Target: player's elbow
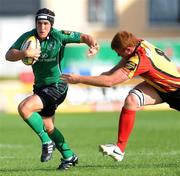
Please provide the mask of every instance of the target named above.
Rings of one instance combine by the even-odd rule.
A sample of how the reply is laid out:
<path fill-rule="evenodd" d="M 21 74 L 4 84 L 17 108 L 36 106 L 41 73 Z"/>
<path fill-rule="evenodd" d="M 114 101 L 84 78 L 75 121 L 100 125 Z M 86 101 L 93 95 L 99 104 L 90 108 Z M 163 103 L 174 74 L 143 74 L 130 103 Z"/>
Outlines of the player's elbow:
<path fill-rule="evenodd" d="M 10 51 L 8 51 L 5 56 L 5 58 L 7 61 L 11 61 L 12 59 L 11 60 L 11 56 L 9 52 Z"/>
<path fill-rule="evenodd" d="M 109 87 L 110 88 L 116 85 L 117 84 L 115 84 L 112 82 L 108 82 L 106 87 Z"/>
<path fill-rule="evenodd" d="M 11 49 L 9 50 L 8 50 L 5 56 L 5 59 L 8 61 L 13 61 L 14 59 L 14 51 L 15 50 Z"/>
<path fill-rule="evenodd" d="M 110 87 L 114 86 L 114 82 L 113 78 L 109 75 L 105 75 L 103 74 L 99 76 L 98 75 L 97 83 L 99 86 L 104 87 Z"/>
<path fill-rule="evenodd" d="M 104 81 L 105 87 L 110 87 L 108 88 L 115 86 L 116 83 L 113 81 L 115 80 L 113 80 L 109 78 L 107 79 L 106 79 L 105 83 Z"/>
<path fill-rule="evenodd" d="M 23 58 L 21 57 L 25 55 L 23 55 L 21 56 L 17 51 L 16 49 L 10 49 L 10 51 L 9 49 L 5 55 L 5 59 L 8 61 L 12 61 L 12 62 L 20 60 L 20 58 Z"/>

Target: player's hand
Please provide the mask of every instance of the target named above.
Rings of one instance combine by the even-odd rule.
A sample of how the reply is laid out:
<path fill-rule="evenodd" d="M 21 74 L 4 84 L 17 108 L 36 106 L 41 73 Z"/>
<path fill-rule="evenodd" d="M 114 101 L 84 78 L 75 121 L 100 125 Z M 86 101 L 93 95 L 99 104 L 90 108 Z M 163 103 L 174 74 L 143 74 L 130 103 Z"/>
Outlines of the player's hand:
<path fill-rule="evenodd" d="M 36 49 L 31 48 L 31 45 L 29 45 L 29 46 L 25 51 L 24 49 L 25 55 L 24 53 L 25 57 L 34 58 L 35 60 L 39 60 L 37 59 L 39 58 L 41 53 L 41 49 L 39 45 Z"/>
<path fill-rule="evenodd" d="M 96 42 L 93 46 L 92 44 L 88 51 L 88 55 L 87 53 L 88 57 L 89 57 L 93 56 L 97 53 L 99 49 L 99 46 Z"/>
<path fill-rule="evenodd" d="M 66 82 L 66 83 L 75 84 L 80 83 L 80 75 L 76 74 L 62 74 L 60 79 Z"/>

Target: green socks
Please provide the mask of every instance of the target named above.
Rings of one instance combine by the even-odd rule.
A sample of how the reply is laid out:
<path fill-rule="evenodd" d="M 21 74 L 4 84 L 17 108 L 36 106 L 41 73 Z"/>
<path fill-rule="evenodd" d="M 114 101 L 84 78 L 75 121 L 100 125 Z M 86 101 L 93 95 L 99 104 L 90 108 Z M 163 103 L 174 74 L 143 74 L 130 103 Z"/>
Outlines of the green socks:
<path fill-rule="evenodd" d="M 48 135 L 44 128 L 44 124 L 42 119 L 40 115 L 38 113 L 34 112 L 29 118 L 24 121 L 33 129 L 33 130 L 40 138 L 43 144 L 51 142 L 51 140 Z"/>
<path fill-rule="evenodd" d="M 66 159 L 72 156 L 73 154 L 72 150 L 68 147 L 67 143 L 65 143 L 64 137 L 58 129 L 54 128 L 54 130 L 52 134 L 48 135 L 44 128 L 44 124 L 42 119 L 40 115 L 38 113 L 34 112 L 29 118 L 24 121 L 33 129 L 33 130 L 40 138 L 43 144 L 50 143 L 48 142 L 54 141 L 56 145 L 56 147 L 61 153 L 64 159 Z"/>
<path fill-rule="evenodd" d="M 73 154 L 72 150 L 68 147 L 67 142 L 66 144 L 64 138 L 62 134 L 58 129 L 54 128 L 54 129 L 53 133 L 48 136 L 55 142 L 56 146 L 56 147 L 61 153 L 64 159 L 66 159 L 72 156 Z"/>

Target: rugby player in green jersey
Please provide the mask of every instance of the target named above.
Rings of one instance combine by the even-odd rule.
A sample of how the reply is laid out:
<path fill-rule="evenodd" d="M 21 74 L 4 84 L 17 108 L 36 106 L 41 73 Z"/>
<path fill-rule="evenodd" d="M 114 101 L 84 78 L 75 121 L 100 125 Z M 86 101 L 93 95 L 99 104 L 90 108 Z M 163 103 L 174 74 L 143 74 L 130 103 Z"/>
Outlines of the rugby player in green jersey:
<path fill-rule="evenodd" d="M 92 36 L 78 32 L 58 30 L 53 28 L 55 13 L 48 9 L 44 8 L 37 11 L 35 19 L 36 28 L 21 35 L 17 40 L 6 53 L 6 60 L 11 61 L 18 61 L 23 59 L 29 57 L 33 58 L 37 60 L 32 66 L 34 77 L 35 77 L 33 89 L 33 94 L 26 98 L 20 103 L 18 107 L 18 111 L 20 115 L 23 119 L 33 130 L 37 134 L 41 140 L 42 144 L 42 149 L 41 162 L 47 161 L 51 159 L 53 151 L 56 147 L 62 156 L 61 162 L 58 169 L 63 170 L 67 170 L 69 167 L 74 166 L 78 163 L 78 157 L 74 153 L 69 147 L 65 140 L 63 135 L 54 125 L 55 112 L 57 108 L 64 100 L 66 96 L 68 88 L 67 84 L 60 79 L 61 75 L 61 61 L 63 56 L 63 52 L 66 44 L 71 43 L 84 43 L 89 46 L 88 55 L 90 56 L 94 55 L 98 51 L 99 47 L 96 41 Z M 39 39 L 40 43 L 40 48 L 32 49 L 30 47 L 25 50 L 21 50 L 22 43 L 28 38 L 33 35 L 35 35 Z"/>

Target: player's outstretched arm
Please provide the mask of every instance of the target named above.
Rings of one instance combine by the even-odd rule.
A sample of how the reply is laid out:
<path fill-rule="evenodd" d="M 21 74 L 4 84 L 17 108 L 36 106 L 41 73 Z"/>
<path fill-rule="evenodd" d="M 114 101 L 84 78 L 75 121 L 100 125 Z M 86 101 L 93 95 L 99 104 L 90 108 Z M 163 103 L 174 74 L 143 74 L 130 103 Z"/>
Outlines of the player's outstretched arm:
<path fill-rule="evenodd" d="M 111 87 L 108 84 L 109 80 L 108 82 L 108 76 L 104 75 L 94 76 L 84 76 L 76 74 L 63 74 L 61 77 L 61 79 L 68 83 L 72 84 L 76 84 L 80 83 L 84 84 L 89 85 L 100 87 Z"/>
<path fill-rule="evenodd" d="M 109 75 L 104 75 L 102 74 L 98 76 L 84 76 L 77 74 L 63 74 L 61 78 L 63 80 L 68 83 L 72 84 L 76 84 L 80 83 L 84 84 L 89 85 L 100 87 L 111 87 L 121 83 L 129 79 L 129 78 L 126 72 L 125 73 L 123 69 L 117 69 L 113 74 Z"/>

